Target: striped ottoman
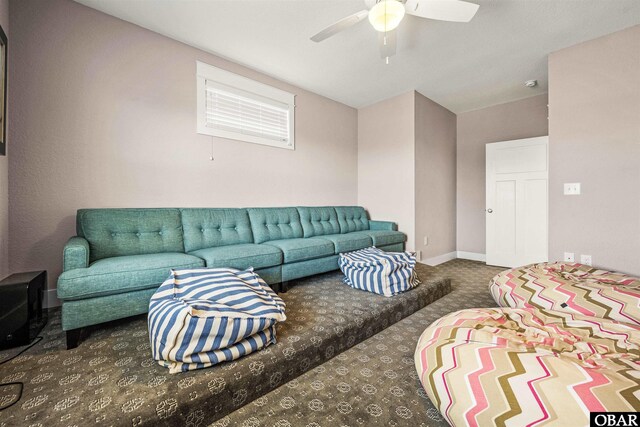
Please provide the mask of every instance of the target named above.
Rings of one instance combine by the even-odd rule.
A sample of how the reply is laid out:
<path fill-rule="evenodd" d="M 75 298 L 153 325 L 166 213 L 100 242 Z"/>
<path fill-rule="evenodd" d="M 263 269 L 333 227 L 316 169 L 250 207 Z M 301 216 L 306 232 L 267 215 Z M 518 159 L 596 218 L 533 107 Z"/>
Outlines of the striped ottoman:
<path fill-rule="evenodd" d="M 171 276 L 159 288 L 150 300 L 148 322 L 153 359 L 174 373 L 208 367 L 221 362 L 233 360 L 276 342 L 276 323 L 285 321 L 285 304 L 252 269 L 241 271 L 233 269 L 212 269 L 172 270 Z"/>
<path fill-rule="evenodd" d="M 490 283 L 490 290 L 496 302 L 502 307 L 525 308 L 534 308 L 574 313 L 636 324 L 640 326 L 640 279 L 619 273 L 596 269 L 587 265 L 560 263 L 541 263 L 504 271 L 493 278 Z"/>
<path fill-rule="evenodd" d="M 420 282 L 414 269 L 416 262 L 415 256 L 408 252 L 388 252 L 373 247 L 341 254 L 338 261 L 340 269 L 345 275 L 344 282 L 353 288 L 363 290 L 390 297 L 418 286 Z"/>
<path fill-rule="evenodd" d="M 415 362 L 420 381 L 432 402 L 450 424 L 457 426 L 483 426 L 494 425 L 529 426 L 536 425 L 589 426 L 589 411 L 640 411 L 640 326 L 574 314 L 530 309 L 483 308 L 459 311 L 441 318 L 426 329 L 419 340 L 415 354 Z"/>

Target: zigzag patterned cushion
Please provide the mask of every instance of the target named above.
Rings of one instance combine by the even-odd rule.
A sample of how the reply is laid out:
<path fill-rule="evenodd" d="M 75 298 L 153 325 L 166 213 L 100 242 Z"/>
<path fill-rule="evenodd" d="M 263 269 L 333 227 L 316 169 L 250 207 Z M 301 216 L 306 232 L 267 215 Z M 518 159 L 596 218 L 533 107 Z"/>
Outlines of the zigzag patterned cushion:
<path fill-rule="evenodd" d="M 415 362 L 419 378 L 430 399 L 451 425 L 458 426 L 510 425 L 515 426 L 536 425 L 589 426 L 589 411 L 640 411 L 640 326 L 574 314 L 530 309 L 486 308 L 465 310 L 450 314 L 436 321 L 425 330 L 418 343 L 415 354 Z"/>
<path fill-rule="evenodd" d="M 373 247 L 342 254 L 339 259 L 339 267 L 345 275 L 344 283 L 354 288 L 371 292 L 390 297 L 418 286 L 420 282 L 414 269 L 416 262 L 415 256 L 408 252 L 388 252 Z"/>
<path fill-rule="evenodd" d="M 559 263 L 540 263 L 505 271 L 495 276 L 490 283 L 490 292 L 499 306 L 517 308 L 534 308 L 575 313 L 640 325 L 640 279 L 619 273 L 596 269 L 587 265 Z"/>
<path fill-rule="evenodd" d="M 241 271 L 233 269 L 218 268 L 211 269 L 172 270 L 171 276 L 159 288 L 151 299 L 148 320 L 153 358 L 174 373 L 208 367 L 221 362 L 233 360 L 276 342 L 275 324 L 285 320 L 285 304 L 252 269 Z"/>

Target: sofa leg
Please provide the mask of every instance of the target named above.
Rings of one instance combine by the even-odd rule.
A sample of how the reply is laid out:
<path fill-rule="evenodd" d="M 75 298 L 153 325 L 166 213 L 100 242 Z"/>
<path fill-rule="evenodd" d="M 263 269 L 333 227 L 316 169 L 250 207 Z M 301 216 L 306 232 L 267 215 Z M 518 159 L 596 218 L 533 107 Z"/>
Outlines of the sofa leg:
<path fill-rule="evenodd" d="M 280 283 L 280 290 L 282 293 L 286 293 L 288 291 L 289 287 L 289 281 L 284 281 Z"/>
<path fill-rule="evenodd" d="M 83 328 L 79 328 L 75 329 L 66 331 L 66 338 L 67 350 L 73 349 L 77 347 L 79 343 L 81 335 L 82 329 Z"/>

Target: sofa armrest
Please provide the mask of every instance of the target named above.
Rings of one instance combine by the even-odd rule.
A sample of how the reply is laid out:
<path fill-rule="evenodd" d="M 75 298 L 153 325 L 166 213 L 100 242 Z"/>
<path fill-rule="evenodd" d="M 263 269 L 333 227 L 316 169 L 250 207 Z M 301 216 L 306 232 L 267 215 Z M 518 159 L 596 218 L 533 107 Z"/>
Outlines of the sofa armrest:
<path fill-rule="evenodd" d="M 369 220 L 369 226 L 370 230 L 380 230 L 393 231 L 397 231 L 397 225 L 395 222 L 385 221 L 377 221 Z"/>
<path fill-rule="evenodd" d="M 63 254 L 63 271 L 66 271 L 81 268 L 87 268 L 89 264 L 89 244 L 87 240 L 82 237 L 75 236 L 75 237 L 70 238 L 64 247 Z"/>

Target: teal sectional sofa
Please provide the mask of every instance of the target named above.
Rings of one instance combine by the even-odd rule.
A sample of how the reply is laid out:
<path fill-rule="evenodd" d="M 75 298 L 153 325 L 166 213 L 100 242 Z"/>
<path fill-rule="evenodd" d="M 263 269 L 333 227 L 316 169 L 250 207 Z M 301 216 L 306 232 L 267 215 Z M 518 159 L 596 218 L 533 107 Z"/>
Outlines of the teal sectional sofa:
<path fill-rule="evenodd" d="M 395 223 L 386 221 L 370 221 L 363 207 L 338 206 L 331 207 L 238 208 L 86 209 L 78 210 L 76 218 L 77 235 L 68 241 L 63 250 L 63 272 L 58 278 L 57 293 L 62 303 L 62 328 L 67 332 L 67 348 L 76 347 L 83 327 L 147 312 L 150 297 L 169 274 L 170 269 L 208 267 L 253 268 L 268 284 L 285 291 L 288 281 L 337 269 L 339 253 L 375 246 L 388 251 L 404 250 L 405 234 L 398 231 Z"/>

